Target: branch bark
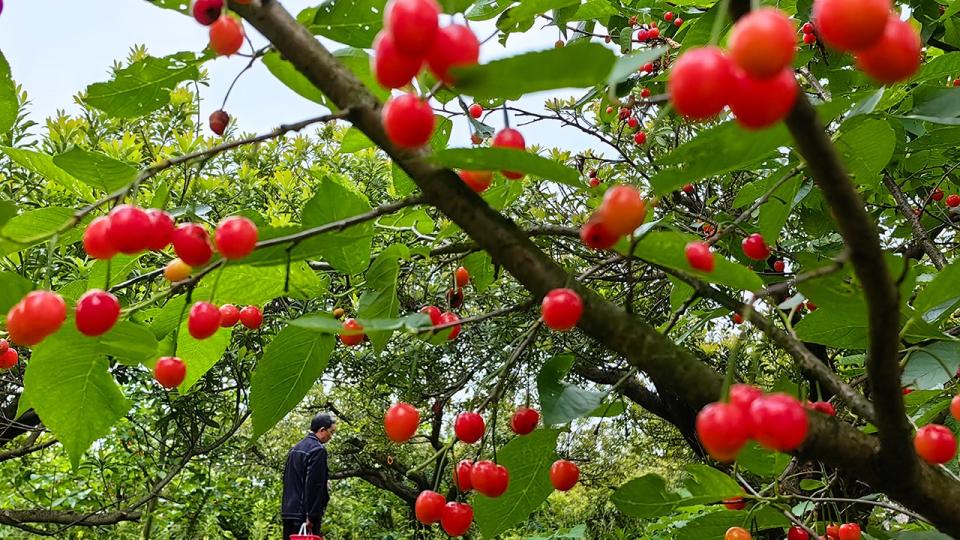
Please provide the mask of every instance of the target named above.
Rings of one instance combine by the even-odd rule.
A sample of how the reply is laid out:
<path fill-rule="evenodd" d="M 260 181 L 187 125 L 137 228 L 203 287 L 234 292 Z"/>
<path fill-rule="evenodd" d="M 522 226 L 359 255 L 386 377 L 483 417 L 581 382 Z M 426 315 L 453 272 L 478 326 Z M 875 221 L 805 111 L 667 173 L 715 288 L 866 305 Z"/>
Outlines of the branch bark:
<path fill-rule="evenodd" d="M 946 260 L 941 251 L 937 249 L 935 245 L 925 231 L 921 223 L 912 206 L 907 199 L 900 187 L 890 175 L 885 172 L 883 174 L 883 182 L 893 196 L 901 213 L 910 223 L 914 239 L 927 255 L 938 270 L 942 270 L 947 264 Z"/>
<path fill-rule="evenodd" d="M 40 523 L 87 526 L 99 526 L 112 525 L 126 521 L 139 521 L 141 514 L 137 512 L 106 512 L 89 515 L 73 512 L 39 509 L 34 510 L 0 510 L 0 524 L 15 526 L 26 523 Z"/>

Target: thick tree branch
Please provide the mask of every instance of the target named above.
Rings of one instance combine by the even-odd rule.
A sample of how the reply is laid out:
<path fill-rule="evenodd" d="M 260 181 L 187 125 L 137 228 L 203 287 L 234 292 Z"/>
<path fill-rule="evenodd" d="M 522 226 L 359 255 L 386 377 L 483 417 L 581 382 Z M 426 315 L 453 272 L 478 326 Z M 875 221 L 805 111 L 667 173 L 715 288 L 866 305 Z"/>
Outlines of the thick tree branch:
<path fill-rule="evenodd" d="M 897 183 L 890 175 L 884 172 L 883 175 L 883 182 L 893 196 L 902 215 L 907 219 L 910 224 L 914 240 L 923 250 L 927 254 L 931 261 L 938 270 L 942 270 L 947 264 L 946 260 L 941 251 L 937 249 L 935 245 L 927 234 L 922 225 L 918 216 L 914 213 L 914 209 Z"/>
<path fill-rule="evenodd" d="M 26 523 L 41 523 L 88 526 L 98 526 L 113 525 L 125 521 L 139 521 L 141 514 L 137 512 L 104 512 L 90 515 L 74 512 L 37 509 L 35 510 L 0 510 L 0 524 L 11 525 L 15 526 Z"/>

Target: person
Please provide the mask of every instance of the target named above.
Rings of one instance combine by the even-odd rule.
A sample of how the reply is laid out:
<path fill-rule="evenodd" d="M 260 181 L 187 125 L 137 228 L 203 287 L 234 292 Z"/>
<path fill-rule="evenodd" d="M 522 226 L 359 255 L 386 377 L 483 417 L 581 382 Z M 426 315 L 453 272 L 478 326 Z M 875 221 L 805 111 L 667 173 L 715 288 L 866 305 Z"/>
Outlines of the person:
<path fill-rule="evenodd" d="M 284 471 L 283 492 L 281 511 L 284 540 L 289 540 L 291 535 L 299 534 L 304 523 L 316 534 L 320 533 L 322 519 L 330 499 L 328 483 L 329 474 L 325 444 L 330 440 L 336 429 L 336 422 L 330 414 L 319 413 L 312 420 L 309 433 L 289 451 Z"/>

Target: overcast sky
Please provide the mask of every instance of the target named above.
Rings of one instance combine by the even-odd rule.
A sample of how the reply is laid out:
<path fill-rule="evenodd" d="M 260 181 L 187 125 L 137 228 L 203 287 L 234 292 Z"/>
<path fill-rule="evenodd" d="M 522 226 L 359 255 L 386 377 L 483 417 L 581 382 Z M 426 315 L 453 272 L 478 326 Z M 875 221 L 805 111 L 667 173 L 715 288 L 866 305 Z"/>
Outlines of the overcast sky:
<path fill-rule="evenodd" d="M 178 13 L 156 7 L 143 0 L 6 0 L 0 20 L 0 48 L 10 64 L 14 79 L 26 89 L 31 100 L 31 118 L 40 123 L 58 109 L 77 112 L 72 96 L 92 83 L 108 80 L 110 67 L 114 61 L 125 58 L 132 45 L 145 44 L 152 55 L 162 56 L 181 51 L 201 51 L 207 43 L 207 28 Z M 261 132 L 283 124 L 316 115 L 322 108 L 290 91 L 259 64 L 245 74 L 231 95 L 228 107 L 242 131 Z M 207 115 L 218 107 L 233 77 L 246 65 L 247 59 L 235 57 L 218 59 L 205 65 L 210 75 L 210 87 L 201 87 L 203 114 Z M 578 151 L 596 145 L 596 141 L 574 129 L 557 130 L 557 125 L 540 124 L 522 128 L 528 142 Z M 493 40 L 482 47 L 481 62 L 525 51 L 550 48 L 558 37 L 555 29 L 529 32 L 521 37 L 512 37 L 506 50 Z M 552 94 L 541 93 L 521 99 L 520 106 L 529 110 L 542 110 L 544 98 L 552 95 L 581 96 L 582 90 L 570 90 Z M 321 0 L 284 0 L 283 5 L 294 14 L 307 7 L 317 5 Z M 464 123 L 455 127 L 451 145 L 466 146 L 470 136 Z M 490 22 L 473 26 L 483 40 L 494 28 Z M 265 44 L 263 38 L 256 34 L 255 45 Z M 490 117 L 496 128 L 500 127 L 499 118 Z"/>

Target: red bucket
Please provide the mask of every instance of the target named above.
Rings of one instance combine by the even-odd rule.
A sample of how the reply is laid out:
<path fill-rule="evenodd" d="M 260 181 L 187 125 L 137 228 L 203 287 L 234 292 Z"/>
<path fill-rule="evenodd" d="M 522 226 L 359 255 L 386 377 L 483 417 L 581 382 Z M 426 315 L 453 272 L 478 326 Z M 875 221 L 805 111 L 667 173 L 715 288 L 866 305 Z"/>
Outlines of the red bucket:
<path fill-rule="evenodd" d="M 308 533 L 308 528 L 305 522 L 301 528 L 299 534 L 295 534 L 290 536 L 290 540 L 323 540 L 322 536 L 312 534 L 312 532 Z"/>

